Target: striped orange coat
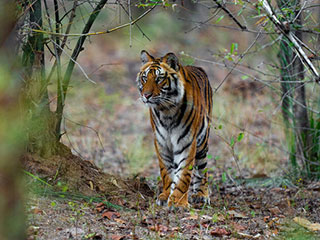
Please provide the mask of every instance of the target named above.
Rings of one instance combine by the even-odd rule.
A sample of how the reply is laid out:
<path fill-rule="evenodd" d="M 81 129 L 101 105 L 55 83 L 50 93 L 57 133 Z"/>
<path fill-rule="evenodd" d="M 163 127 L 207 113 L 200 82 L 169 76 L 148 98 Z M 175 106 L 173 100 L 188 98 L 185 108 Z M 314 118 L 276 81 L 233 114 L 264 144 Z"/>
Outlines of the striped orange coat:
<path fill-rule="evenodd" d="M 149 107 L 151 124 L 155 137 L 154 143 L 159 162 L 160 172 L 163 184 L 163 189 L 157 200 L 157 205 L 181 206 L 188 207 L 188 199 L 193 203 L 210 203 L 208 191 L 208 179 L 206 167 L 207 163 L 206 157 L 208 150 L 208 140 L 210 129 L 212 105 L 212 90 L 206 74 L 202 68 L 191 66 L 182 66 L 179 62 L 177 57 L 173 53 L 169 53 L 160 58 L 155 58 L 143 50 L 141 53 L 141 60 L 143 64 L 137 77 L 137 83 L 140 93 L 142 101 Z M 189 191 L 191 194 L 188 198 Z"/>

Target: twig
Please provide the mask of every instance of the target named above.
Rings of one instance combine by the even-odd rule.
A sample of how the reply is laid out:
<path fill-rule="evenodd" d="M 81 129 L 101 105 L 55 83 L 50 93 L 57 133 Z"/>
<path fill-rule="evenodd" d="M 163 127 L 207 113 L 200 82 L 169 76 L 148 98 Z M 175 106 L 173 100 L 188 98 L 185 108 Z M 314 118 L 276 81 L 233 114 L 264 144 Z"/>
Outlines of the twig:
<path fill-rule="evenodd" d="M 93 128 L 89 126 L 78 123 L 68 118 L 67 119 L 64 115 L 64 119 L 70 122 L 79 126 L 87 128 L 93 131 L 96 135 L 97 136 L 102 149 L 103 149 L 104 153 L 105 152 L 105 148 L 104 147 L 98 131 Z"/>
<path fill-rule="evenodd" d="M 212 26 L 214 27 L 228 29 L 232 30 L 245 32 L 257 34 L 260 31 L 253 30 L 248 28 L 244 30 L 242 30 L 237 27 L 230 26 L 226 26 L 222 25 L 209 23 L 208 20 L 210 21 L 213 18 L 211 17 L 205 21 L 194 21 L 192 20 L 179 17 L 176 19 L 186 22 L 194 23 L 202 25 Z M 261 34 L 272 35 L 272 34 L 276 34 L 276 32 L 261 32 Z M 187 33 L 193 30 L 199 26 L 196 26 L 186 32 Z"/>
<path fill-rule="evenodd" d="M 88 76 L 90 76 L 94 73 L 98 71 L 100 69 L 105 66 L 115 65 L 119 65 L 122 63 L 116 63 L 118 62 L 114 63 L 108 63 L 102 64 L 98 67 L 88 74 Z"/>
<path fill-rule="evenodd" d="M 59 48 L 68 58 L 69 56 L 70 61 L 74 62 L 79 68 L 84 75 L 88 81 L 94 84 L 96 84 L 96 82 L 89 78 L 88 74 L 87 74 L 83 68 L 77 61 L 72 58 L 72 56 L 71 56 L 55 42 L 51 40 L 53 44 Z"/>
<path fill-rule="evenodd" d="M 218 6 L 220 8 L 227 13 L 230 18 L 242 29 L 240 30 L 246 30 L 247 28 L 247 27 L 242 25 L 232 14 L 226 7 L 222 6 L 218 0 L 213 0 Z"/>
<path fill-rule="evenodd" d="M 202 25 L 206 24 L 211 20 L 216 17 L 216 16 L 219 12 L 217 9 L 216 12 L 213 13 L 213 16 L 210 17 L 206 20 L 202 22 L 195 22 L 199 24 L 199 25 L 197 25 L 186 31 L 185 32 L 185 33 L 189 33 L 194 30 L 200 27 L 201 24 Z M 182 20 L 184 20 L 183 18 Z M 180 19 L 181 21 L 181 18 Z"/>
<path fill-rule="evenodd" d="M 129 31 L 129 46 L 131 49 L 132 45 L 132 24 L 130 24 Z M 132 21 L 131 8 L 131 0 L 128 0 L 128 13 L 129 21 Z"/>
<path fill-rule="evenodd" d="M 83 159 L 85 159 L 81 154 L 80 152 L 76 150 L 72 143 L 70 138 L 66 129 L 66 123 L 67 122 L 63 121 L 63 127 L 64 131 L 63 135 L 62 133 L 60 137 L 65 134 L 66 137 L 73 151 L 74 151 Z M 65 116 L 63 119 L 65 120 Z"/>
<path fill-rule="evenodd" d="M 29 29 L 34 32 L 43 33 L 51 35 L 69 37 L 85 37 L 89 36 L 100 35 L 110 33 L 126 27 L 133 25 L 145 16 L 154 9 L 157 5 L 156 3 L 155 5 L 134 20 L 130 22 L 104 31 L 97 32 L 93 32 L 89 33 L 90 32 L 78 34 L 75 34 L 77 33 L 71 34 L 56 33 L 54 32 L 41 30 L 35 29 Z M 92 14 L 94 14 L 93 12 Z"/>
<path fill-rule="evenodd" d="M 135 23 L 135 25 L 141 33 L 143 37 L 147 38 L 147 40 L 151 41 L 151 39 L 145 34 L 141 28 L 138 23 Z M 118 3 L 125 12 L 128 16 L 129 14 L 129 13 L 123 5 L 119 0 L 117 0 Z M 130 21 L 134 21 L 133 20 L 132 16 L 128 18 L 130 18 Z"/>

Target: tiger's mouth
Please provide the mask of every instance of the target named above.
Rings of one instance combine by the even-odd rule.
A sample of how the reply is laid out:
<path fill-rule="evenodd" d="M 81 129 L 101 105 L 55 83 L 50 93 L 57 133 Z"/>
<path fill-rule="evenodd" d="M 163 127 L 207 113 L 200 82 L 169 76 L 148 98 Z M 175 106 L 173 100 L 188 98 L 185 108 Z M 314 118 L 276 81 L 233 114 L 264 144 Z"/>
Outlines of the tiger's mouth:
<path fill-rule="evenodd" d="M 143 103 L 149 107 L 155 108 L 159 107 L 163 107 L 166 108 L 170 107 L 167 101 L 158 96 L 154 96 L 154 97 L 147 98 L 143 96 L 140 97 Z"/>
<path fill-rule="evenodd" d="M 150 107 L 158 106 L 157 100 L 156 102 L 153 97 L 149 98 L 144 97 L 146 96 L 141 95 L 140 98 L 144 104 L 145 104 Z"/>

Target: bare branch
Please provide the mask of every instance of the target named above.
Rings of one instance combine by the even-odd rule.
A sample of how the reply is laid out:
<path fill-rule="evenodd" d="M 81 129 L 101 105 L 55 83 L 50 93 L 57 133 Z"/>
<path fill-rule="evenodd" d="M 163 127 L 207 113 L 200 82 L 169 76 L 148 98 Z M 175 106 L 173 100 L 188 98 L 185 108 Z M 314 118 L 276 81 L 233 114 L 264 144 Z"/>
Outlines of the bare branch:
<path fill-rule="evenodd" d="M 231 19 L 242 29 L 240 30 L 246 30 L 247 28 L 247 27 L 242 25 L 232 14 L 227 8 L 220 4 L 221 3 L 217 0 L 213 0 L 218 6 L 220 8 L 225 12 L 226 12 Z"/>
<path fill-rule="evenodd" d="M 270 5 L 267 0 L 259 0 L 259 2 L 261 2 L 263 7 L 267 13 L 267 14 L 269 18 L 278 29 L 284 37 L 292 43 L 297 54 L 301 59 L 304 64 L 305 65 L 306 65 L 308 69 L 310 69 L 313 74 L 316 78 L 316 82 L 320 84 L 320 76 L 318 72 L 308 57 L 303 50 L 301 46 L 296 39 L 297 39 L 295 35 L 289 30 L 286 27 L 277 17 L 274 13 Z"/>

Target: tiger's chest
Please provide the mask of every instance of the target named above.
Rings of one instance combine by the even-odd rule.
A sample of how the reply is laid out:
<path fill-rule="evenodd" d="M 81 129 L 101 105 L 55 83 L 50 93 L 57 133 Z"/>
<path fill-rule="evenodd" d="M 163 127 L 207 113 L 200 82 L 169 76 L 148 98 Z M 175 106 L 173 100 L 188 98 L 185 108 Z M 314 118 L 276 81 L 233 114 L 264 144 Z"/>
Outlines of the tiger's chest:
<path fill-rule="evenodd" d="M 156 140 L 162 152 L 166 152 L 171 155 L 178 151 L 185 142 L 188 142 L 192 136 L 193 128 L 191 128 L 192 123 L 192 119 L 189 119 L 189 125 L 184 121 L 186 117 L 189 113 L 188 109 L 180 110 L 182 109 L 177 109 L 176 111 L 164 112 L 159 111 L 152 109 L 152 119 L 154 126 L 154 132 Z"/>

